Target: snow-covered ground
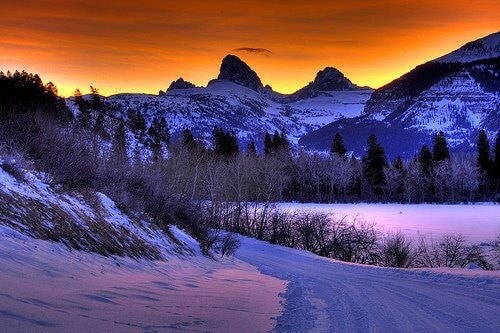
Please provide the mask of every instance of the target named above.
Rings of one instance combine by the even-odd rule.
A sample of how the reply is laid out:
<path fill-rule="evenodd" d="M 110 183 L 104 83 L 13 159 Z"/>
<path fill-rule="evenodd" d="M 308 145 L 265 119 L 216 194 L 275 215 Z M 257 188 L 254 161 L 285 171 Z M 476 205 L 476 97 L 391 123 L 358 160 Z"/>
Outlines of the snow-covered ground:
<path fill-rule="evenodd" d="M 105 257 L 80 251 L 70 251 L 61 244 L 38 240 L 25 236 L 6 227 L 0 226 L 0 332 L 169 332 L 174 331 L 197 332 L 263 332 L 272 330 L 281 311 L 279 294 L 284 293 L 286 285 L 284 281 L 262 274 L 254 267 L 239 260 L 213 260 L 200 255 L 185 257 L 169 256 L 166 261 L 152 261 Z M 183 234 L 177 230 L 176 235 Z"/>
<path fill-rule="evenodd" d="M 317 256 L 307 252 L 267 244 L 259 241 L 246 239 L 237 254 L 238 258 L 256 266 L 264 273 L 289 281 L 283 314 L 277 319 L 276 332 L 481 332 L 500 332 L 500 271 L 490 272 L 470 270 L 438 270 L 392 269 L 343 263 Z"/>
<path fill-rule="evenodd" d="M 469 242 L 480 242 L 493 240 L 500 232 L 500 205 L 491 203 L 464 205 L 405 204 L 314 204 L 280 203 L 278 208 L 290 211 L 301 211 L 320 212 L 330 214 L 337 219 L 345 216 L 350 219 L 356 218 L 375 223 L 383 231 L 394 232 L 399 230 L 412 237 L 416 237 L 420 234 L 430 237 L 438 238 L 446 234 L 463 234 Z"/>
<path fill-rule="evenodd" d="M 403 331 L 444 332 L 498 332 L 500 324 L 500 273 L 471 270 L 417 270 L 391 269 L 343 263 L 319 257 L 307 252 L 281 247 L 244 237 L 235 259 L 218 261 L 199 256 L 193 257 L 168 257 L 166 261 L 133 260 L 126 258 L 108 258 L 93 254 L 68 250 L 59 244 L 33 239 L 1 226 L 0 233 L 0 327 L 7 332 L 168 332 L 175 331 L 198 332 L 261 332 L 273 330 L 277 332 L 351 332 L 399 332 Z"/>

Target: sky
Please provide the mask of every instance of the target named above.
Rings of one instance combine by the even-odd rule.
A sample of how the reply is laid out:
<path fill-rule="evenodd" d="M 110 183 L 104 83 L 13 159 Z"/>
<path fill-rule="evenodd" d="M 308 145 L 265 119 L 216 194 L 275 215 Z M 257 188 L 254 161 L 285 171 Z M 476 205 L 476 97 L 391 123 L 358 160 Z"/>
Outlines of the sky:
<path fill-rule="evenodd" d="M 24 70 L 39 74 L 45 82 L 51 81 L 56 84 L 61 95 L 68 96 L 77 88 L 87 93 L 89 85 L 96 87 L 105 95 L 126 92 L 156 93 L 167 88 L 171 81 L 181 77 L 196 84 L 205 86 L 209 80 L 217 77 L 222 59 L 226 54 L 235 54 L 249 64 L 258 74 L 264 84 L 270 84 L 276 92 L 291 93 L 312 81 L 317 72 L 327 66 L 336 67 L 356 84 L 380 87 L 422 63 L 445 54 L 468 42 L 500 30 L 500 7 L 497 0 L 436 0 L 316 1 L 253 0 L 249 1 L 226 0 L 184 1 L 166 1 L 18 0 L 0 0 L 0 71 Z"/>

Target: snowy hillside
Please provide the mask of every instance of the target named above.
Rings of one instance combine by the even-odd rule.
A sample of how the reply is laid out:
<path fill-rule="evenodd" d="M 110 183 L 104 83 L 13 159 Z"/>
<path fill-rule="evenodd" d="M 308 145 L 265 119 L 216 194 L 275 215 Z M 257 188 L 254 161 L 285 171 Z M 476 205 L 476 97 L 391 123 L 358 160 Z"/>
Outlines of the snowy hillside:
<path fill-rule="evenodd" d="M 485 129 L 492 138 L 500 127 L 500 60 L 498 52 L 486 53 L 485 57 L 490 54 L 497 57 L 469 62 L 453 62 L 435 61 L 421 65 L 398 79 L 375 91 L 367 102 L 361 116 L 348 119 L 341 119 L 305 136 L 300 140 L 300 144 L 312 149 L 324 150 L 328 149 L 328 142 L 337 131 L 342 134 L 348 147 L 358 155 L 362 154 L 366 143 L 366 139 L 371 133 L 375 133 L 391 158 L 400 155 L 411 157 L 424 144 L 429 144 L 431 136 L 438 131 L 444 132 L 452 149 L 466 151 L 473 147 L 477 139 L 477 134 L 480 129 Z M 477 41 L 473 45 L 492 45 L 493 41 L 498 42 L 498 33 Z M 459 55 L 464 53 L 460 49 L 449 55 Z"/>
<path fill-rule="evenodd" d="M 444 56 L 438 58 L 433 61 L 437 62 L 460 62 L 464 63 L 478 60 L 491 58 L 500 57 L 500 32 L 496 32 L 483 38 L 470 42 L 466 44 L 460 48 Z"/>
<path fill-rule="evenodd" d="M 299 98 L 292 98 L 276 93 L 269 87 L 263 87 L 257 75 L 243 62 L 234 56 L 228 56 L 223 61 L 219 78 L 211 81 L 206 87 L 183 88 L 191 86 L 183 80 L 173 81 L 173 87 L 157 96 L 141 94 L 117 94 L 104 99 L 125 117 L 126 112 L 130 109 L 141 112 L 150 124 L 153 117 L 164 116 L 174 137 L 187 127 L 197 136 L 209 142 L 214 126 L 229 130 L 234 130 L 241 142 L 241 148 L 249 141 L 262 142 L 264 133 L 284 130 L 292 143 L 297 143 L 300 137 L 333 121 L 343 118 L 355 117 L 360 115 L 373 90 L 369 88 L 359 88 L 349 82 L 349 89 L 344 89 L 343 85 L 339 86 L 339 75 L 346 80 L 340 72 L 321 78 L 321 83 L 313 94 Z M 73 98 L 67 100 L 69 107 L 76 111 Z M 322 88 L 330 90 L 323 92 Z"/>
<path fill-rule="evenodd" d="M 155 226 L 146 219 L 139 216 L 126 215 L 118 208 L 112 200 L 102 193 L 92 193 L 82 194 L 58 191 L 48 185 L 48 175 L 23 170 L 13 164 L 0 160 L 0 226 L 11 228 L 31 237 L 58 242 L 63 244 L 70 248 L 93 252 L 103 255 L 111 255 L 128 256 L 136 258 L 160 259 L 172 253 L 192 255 L 200 250 L 180 242 Z"/>

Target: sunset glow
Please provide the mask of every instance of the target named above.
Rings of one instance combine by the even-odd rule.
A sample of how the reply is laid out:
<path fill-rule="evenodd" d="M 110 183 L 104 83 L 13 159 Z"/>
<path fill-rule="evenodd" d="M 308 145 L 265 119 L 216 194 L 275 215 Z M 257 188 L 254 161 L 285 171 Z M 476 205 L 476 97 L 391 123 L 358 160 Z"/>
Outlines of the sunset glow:
<path fill-rule="evenodd" d="M 368 2 L 332 1 L 299 2 L 292 6 L 290 1 L 184 1 L 109 1 L 93 2 L 77 0 L 71 1 L 21 1 L 3 0 L 0 4 L 0 70 L 25 70 L 40 74 L 45 81 L 54 81 L 62 95 L 69 96 L 77 87 L 86 92 L 89 85 L 97 86 L 103 94 L 108 95 L 120 92 L 137 92 L 154 93 L 166 89 L 171 81 L 181 77 L 198 85 L 206 85 L 209 80 L 217 76 L 221 59 L 228 53 L 237 54 L 258 73 L 264 84 L 270 84 L 276 91 L 290 93 L 303 86 L 313 79 L 317 71 L 327 66 L 337 67 L 356 84 L 379 87 L 420 64 L 454 50 L 466 42 L 499 30 L 499 6 L 496 0 L 462 1 L 404 1 L 382 0 Z"/>

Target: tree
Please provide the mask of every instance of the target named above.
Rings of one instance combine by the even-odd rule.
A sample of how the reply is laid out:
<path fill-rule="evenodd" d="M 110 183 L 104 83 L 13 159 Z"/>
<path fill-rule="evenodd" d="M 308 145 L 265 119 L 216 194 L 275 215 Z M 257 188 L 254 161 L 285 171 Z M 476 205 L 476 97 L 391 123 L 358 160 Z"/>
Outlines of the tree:
<path fill-rule="evenodd" d="M 214 152 L 217 156 L 228 157 L 238 155 L 239 151 L 236 134 L 229 131 L 227 132 L 222 129 L 215 127 L 213 131 Z"/>
<path fill-rule="evenodd" d="M 497 132 L 495 141 L 494 154 L 493 170 L 492 172 L 495 178 L 496 184 L 496 190 L 498 193 L 500 182 L 500 132 Z"/>
<path fill-rule="evenodd" d="M 195 149 L 197 145 L 193 135 L 191 131 L 189 129 L 185 128 L 182 133 L 181 144 L 184 146 L 189 150 L 193 150 Z"/>
<path fill-rule="evenodd" d="M 99 89 L 92 86 L 90 86 L 91 97 L 91 101 L 90 104 L 92 108 L 96 110 L 102 107 L 103 106 L 103 102 L 100 95 L 99 94 Z"/>
<path fill-rule="evenodd" d="M 88 106 L 88 105 L 79 89 L 76 89 L 74 93 L 75 102 L 78 108 L 79 112 L 77 115 L 77 121 L 79 125 L 83 128 L 88 129 L 91 127 L 92 115 L 91 111 Z"/>
<path fill-rule="evenodd" d="M 104 139 L 109 139 L 109 136 L 105 128 L 105 113 L 102 109 L 98 113 L 94 126 L 94 133 Z"/>
<path fill-rule="evenodd" d="M 127 116 L 130 128 L 132 132 L 136 135 L 142 136 L 146 131 L 146 126 L 147 128 L 146 122 L 141 112 L 138 111 L 133 109 L 128 109 L 127 112 Z"/>
<path fill-rule="evenodd" d="M 148 143 L 152 150 L 154 155 L 155 160 L 157 160 L 161 157 L 161 153 L 162 147 L 170 142 L 170 133 L 167 122 L 164 117 L 158 117 L 160 118 L 155 117 L 152 122 L 149 128 L 147 133 L 149 138 L 148 139 Z"/>
<path fill-rule="evenodd" d="M 267 132 L 266 131 L 264 138 L 264 152 L 266 155 L 270 154 L 274 152 L 274 146 L 273 141 L 270 134 Z"/>
<path fill-rule="evenodd" d="M 446 138 L 443 131 L 438 132 L 433 138 L 433 158 L 436 163 L 446 159 L 448 160 L 450 159 L 450 155 Z"/>
<path fill-rule="evenodd" d="M 484 130 L 480 130 L 477 143 L 477 166 L 480 172 L 484 174 L 489 174 L 491 171 L 490 147 L 486 132 Z"/>
<path fill-rule="evenodd" d="M 334 137 L 331 145 L 330 152 L 332 155 L 336 155 L 340 157 L 345 158 L 347 153 L 347 150 L 342 139 L 341 135 L 337 132 Z"/>
<path fill-rule="evenodd" d="M 123 120 L 120 119 L 114 135 L 112 146 L 113 155 L 118 163 L 125 163 L 127 160 L 126 134 L 125 130 L 125 126 Z"/>
<path fill-rule="evenodd" d="M 420 179 L 421 177 L 420 187 L 422 196 L 421 200 L 425 200 L 425 196 L 427 193 L 432 194 L 434 191 L 433 177 L 432 176 L 434 169 L 434 162 L 432 154 L 428 146 L 424 144 L 421 149 L 418 158 L 420 169 Z"/>
<path fill-rule="evenodd" d="M 257 151 L 256 146 L 254 141 L 252 141 L 248 143 L 246 150 L 246 155 L 249 156 L 253 156 L 253 157 L 257 156 Z"/>
<path fill-rule="evenodd" d="M 429 176 L 431 173 L 433 169 L 434 163 L 433 157 L 431 152 L 427 145 L 424 144 L 421 149 L 418 158 L 419 163 L 421 171 L 425 176 Z"/>
<path fill-rule="evenodd" d="M 364 155 L 362 160 L 363 166 L 363 175 L 365 179 L 372 187 L 374 193 L 378 195 L 382 194 L 382 187 L 385 182 L 384 166 L 385 167 L 387 163 L 387 159 L 383 148 L 379 144 L 375 135 L 373 134 L 369 136 L 367 143 L 368 144 L 365 155 Z"/>

